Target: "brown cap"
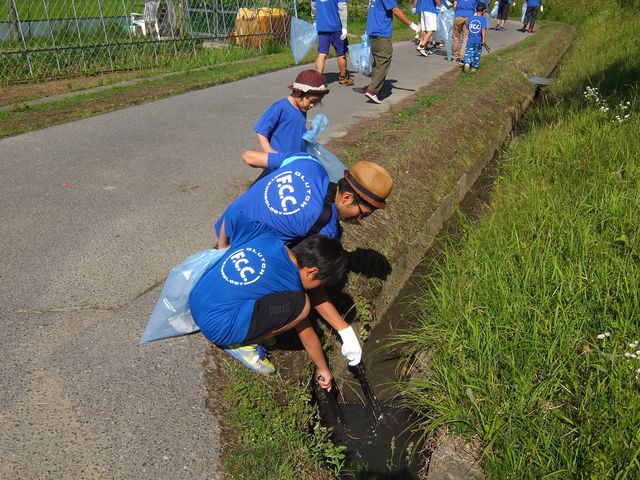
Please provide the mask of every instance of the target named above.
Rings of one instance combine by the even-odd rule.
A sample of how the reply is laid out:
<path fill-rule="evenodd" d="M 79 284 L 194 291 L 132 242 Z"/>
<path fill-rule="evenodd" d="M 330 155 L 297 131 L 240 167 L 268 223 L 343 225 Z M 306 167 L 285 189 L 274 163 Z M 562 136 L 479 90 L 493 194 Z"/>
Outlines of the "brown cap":
<path fill-rule="evenodd" d="M 304 93 L 312 93 L 325 94 L 329 92 L 329 89 L 324 75 L 314 70 L 306 70 L 299 73 L 296 78 L 294 84 L 287 87 L 290 89 L 300 91 Z"/>
<path fill-rule="evenodd" d="M 385 200 L 390 194 L 393 187 L 393 181 L 384 168 L 370 161 L 359 161 L 349 169 L 344 171 L 344 177 L 347 182 L 357 193 L 361 197 L 368 203 L 377 208 L 382 209 L 386 208 Z"/>

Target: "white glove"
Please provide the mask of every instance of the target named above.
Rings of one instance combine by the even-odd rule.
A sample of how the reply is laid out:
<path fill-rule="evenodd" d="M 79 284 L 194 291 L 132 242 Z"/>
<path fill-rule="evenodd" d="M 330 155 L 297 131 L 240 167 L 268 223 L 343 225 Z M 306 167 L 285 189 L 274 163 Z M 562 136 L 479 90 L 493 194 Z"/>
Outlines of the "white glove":
<path fill-rule="evenodd" d="M 340 40 L 345 40 L 347 36 L 347 30 L 346 28 L 342 28 L 341 33 Z"/>
<path fill-rule="evenodd" d="M 417 12 L 416 6 L 415 8 L 414 6 L 411 10 L 412 14 L 416 14 Z"/>
<path fill-rule="evenodd" d="M 453 4 L 448 0 L 444 0 L 445 3 L 447 7 L 451 7 Z"/>
<path fill-rule="evenodd" d="M 412 22 L 409 26 L 415 33 L 419 33 L 420 29 L 419 29 L 418 25 Z"/>
<path fill-rule="evenodd" d="M 354 366 L 360 363 L 362 355 L 362 350 L 358 339 L 352 327 L 350 326 L 342 330 L 338 331 L 343 343 L 341 350 L 342 355 L 347 359 L 350 366 Z"/>
<path fill-rule="evenodd" d="M 544 9 L 543 5 L 540 5 L 540 12 L 543 12 L 544 10 Z"/>

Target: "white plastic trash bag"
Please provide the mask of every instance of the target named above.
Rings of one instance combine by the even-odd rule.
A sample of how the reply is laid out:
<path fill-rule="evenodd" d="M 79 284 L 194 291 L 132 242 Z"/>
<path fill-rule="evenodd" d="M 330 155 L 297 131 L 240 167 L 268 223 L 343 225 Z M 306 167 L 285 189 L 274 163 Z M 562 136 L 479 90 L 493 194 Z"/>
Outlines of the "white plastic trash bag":
<path fill-rule="evenodd" d="M 295 64 L 297 64 L 305 58 L 313 46 L 317 38 L 317 31 L 313 25 L 296 17 L 292 17 L 291 21 L 290 38 L 290 42 Z"/>
<path fill-rule="evenodd" d="M 491 11 L 490 16 L 490 17 L 495 19 L 497 17 L 499 4 L 499 0 L 497 0 L 494 5 Z"/>
<path fill-rule="evenodd" d="M 335 183 L 344 176 L 345 165 L 331 152 L 326 148 L 317 142 L 316 136 L 327 128 L 329 122 L 325 114 L 317 114 L 312 121 L 312 128 L 303 134 L 303 138 L 306 142 L 306 151 L 315 157 L 318 162 L 324 167 L 328 174 L 330 181 Z"/>
<path fill-rule="evenodd" d="M 527 6 L 527 2 L 525 1 L 523 2 L 522 11 L 522 18 L 521 20 L 524 24 L 524 20 L 526 15 Z"/>
<path fill-rule="evenodd" d="M 350 44 L 348 47 L 350 59 L 355 70 L 359 73 L 366 76 L 371 76 L 373 64 L 373 57 L 371 53 L 369 37 L 366 34 L 361 36 L 362 40 L 362 43 Z"/>
<path fill-rule="evenodd" d="M 436 41 L 444 41 L 448 60 L 452 60 L 452 46 L 453 28 L 455 15 L 455 11 L 453 9 L 449 9 L 437 15 L 437 24 Z"/>
<path fill-rule="evenodd" d="M 189 296 L 195 285 L 208 269 L 224 255 L 227 249 L 212 249 L 199 252 L 190 256 L 181 264 L 171 270 L 164 284 L 162 291 L 145 329 L 140 342 L 142 344 L 164 338 L 186 334 L 198 331 L 199 327 L 194 322 L 190 312 L 189 303 Z"/>

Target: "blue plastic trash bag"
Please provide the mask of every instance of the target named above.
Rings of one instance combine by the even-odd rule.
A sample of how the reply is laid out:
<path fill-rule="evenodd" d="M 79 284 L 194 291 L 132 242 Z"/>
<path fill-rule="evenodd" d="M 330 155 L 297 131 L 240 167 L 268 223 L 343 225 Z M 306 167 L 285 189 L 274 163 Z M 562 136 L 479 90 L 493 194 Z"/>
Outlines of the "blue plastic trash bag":
<path fill-rule="evenodd" d="M 498 13 L 499 1 L 497 0 L 494 5 L 491 11 L 490 16 L 490 17 L 495 19 L 496 18 Z"/>
<path fill-rule="evenodd" d="M 307 153 L 313 155 L 325 169 L 329 176 L 330 181 L 335 183 L 344 177 L 344 171 L 348 168 L 340 161 L 341 160 L 325 147 L 318 143 L 308 143 L 306 149 Z"/>
<path fill-rule="evenodd" d="M 449 9 L 437 15 L 437 24 L 436 41 L 444 41 L 447 54 L 447 58 L 450 62 L 452 58 L 452 47 L 453 29 L 455 14 L 454 9 Z"/>
<path fill-rule="evenodd" d="M 331 182 L 336 182 L 344 176 L 345 165 L 340 161 L 338 157 L 316 141 L 316 136 L 327 128 L 329 122 L 325 114 L 317 114 L 312 121 L 312 128 L 303 134 L 303 138 L 306 142 L 306 152 L 313 155 L 318 162 L 324 167 L 328 174 Z"/>
<path fill-rule="evenodd" d="M 190 312 L 189 303 L 189 296 L 196 283 L 209 268 L 224 255 L 227 249 L 212 249 L 199 252 L 190 256 L 181 264 L 171 270 L 164 284 L 162 291 L 145 329 L 140 342 L 142 344 L 164 338 L 186 334 L 198 331 L 199 327 L 194 322 Z"/>
<path fill-rule="evenodd" d="M 316 142 L 316 138 L 319 133 L 323 132 L 327 128 L 328 124 L 328 118 L 323 114 L 318 114 L 313 118 L 311 129 L 307 130 L 303 135 L 303 140 L 310 142 Z"/>
<path fill-rule="evenodd" d="M 290 43 L 295 63 L 297 64 L 304 59 L 311 49 L 317 38 L 317 31 L 313 25 L 296 17 L 291 18 Z"/>
<path fill-rule="evenodd" d="M 373 63 L 373 57 L 371 53 L 369 37 L 366 34 L 361 36 L 363 42 L 355 44 L 350 44 L 348 47 L 350 59 L 355 70 L 359 73 L 366 76 L 370 76 L 372 71 Z"/>

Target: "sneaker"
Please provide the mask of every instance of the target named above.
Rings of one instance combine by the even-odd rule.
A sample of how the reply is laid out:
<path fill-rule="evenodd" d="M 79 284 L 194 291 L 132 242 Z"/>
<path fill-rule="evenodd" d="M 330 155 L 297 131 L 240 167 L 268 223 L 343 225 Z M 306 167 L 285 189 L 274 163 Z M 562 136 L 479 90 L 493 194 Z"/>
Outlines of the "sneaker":
<path fill-rule="evenodd" d="M 524 33 L 528 30 L 524 27 L 522 28 L 516 30 L 523 33 Z"/>
<path fill-rule="evenodd" d="M 431 50 L 426 49 L 422 48 L 424 49 L 418 49 L 418 53 L 423 56 L 428 56 L 432 53 Z"/>
<path fill-rule="evenodd" d="M 419 44 L 416 46 L 416 50 L 419 52 L 421 51 L 419 50 L 424 50 L 425 47 L 423 45 Z"/>
<path fill-rule="evenodd" d="M 470 64 L 466 63 L 465 63 L 463 67 L 463 71 L 467 72 L 470 68 Z"/>
<path fill-rule="evenodd" d="M 477 70 L 478 69 L 474 67 L 473 69 L 472 67 L 470 71 L 472 72 L 476 72 Z"/>
<path fill-rule="evenodd" d="M 368 90 L 365 92 L 365 96 L 375 103 L 380 104 L 383 102 L 378 98 L 377 94 L 374 93 Z"/>
<path fill-rule="evenodd" d="M 339 76 L 338 81 L 339 85 L 346 86 L 353 85 L 354 83 L 354 79 L 352 75 L 347 74 L 343 75 L 345 76 Z"/>
<path fill-rule="evenodd" d="M 527 32 L 529 33 L 533 33 L 536 31 L 532 29 L 528 29 Z"/>
<path fill-rule="evenodd" d="M 259 373 L 267 374 L 271 374 L 275 373 L 275 367 L 266 357 L 266 349 L 264 346 L 257 344 L 245 345 L 237 344 L 227 346 L 224 350 L 249 368 Z"/>

